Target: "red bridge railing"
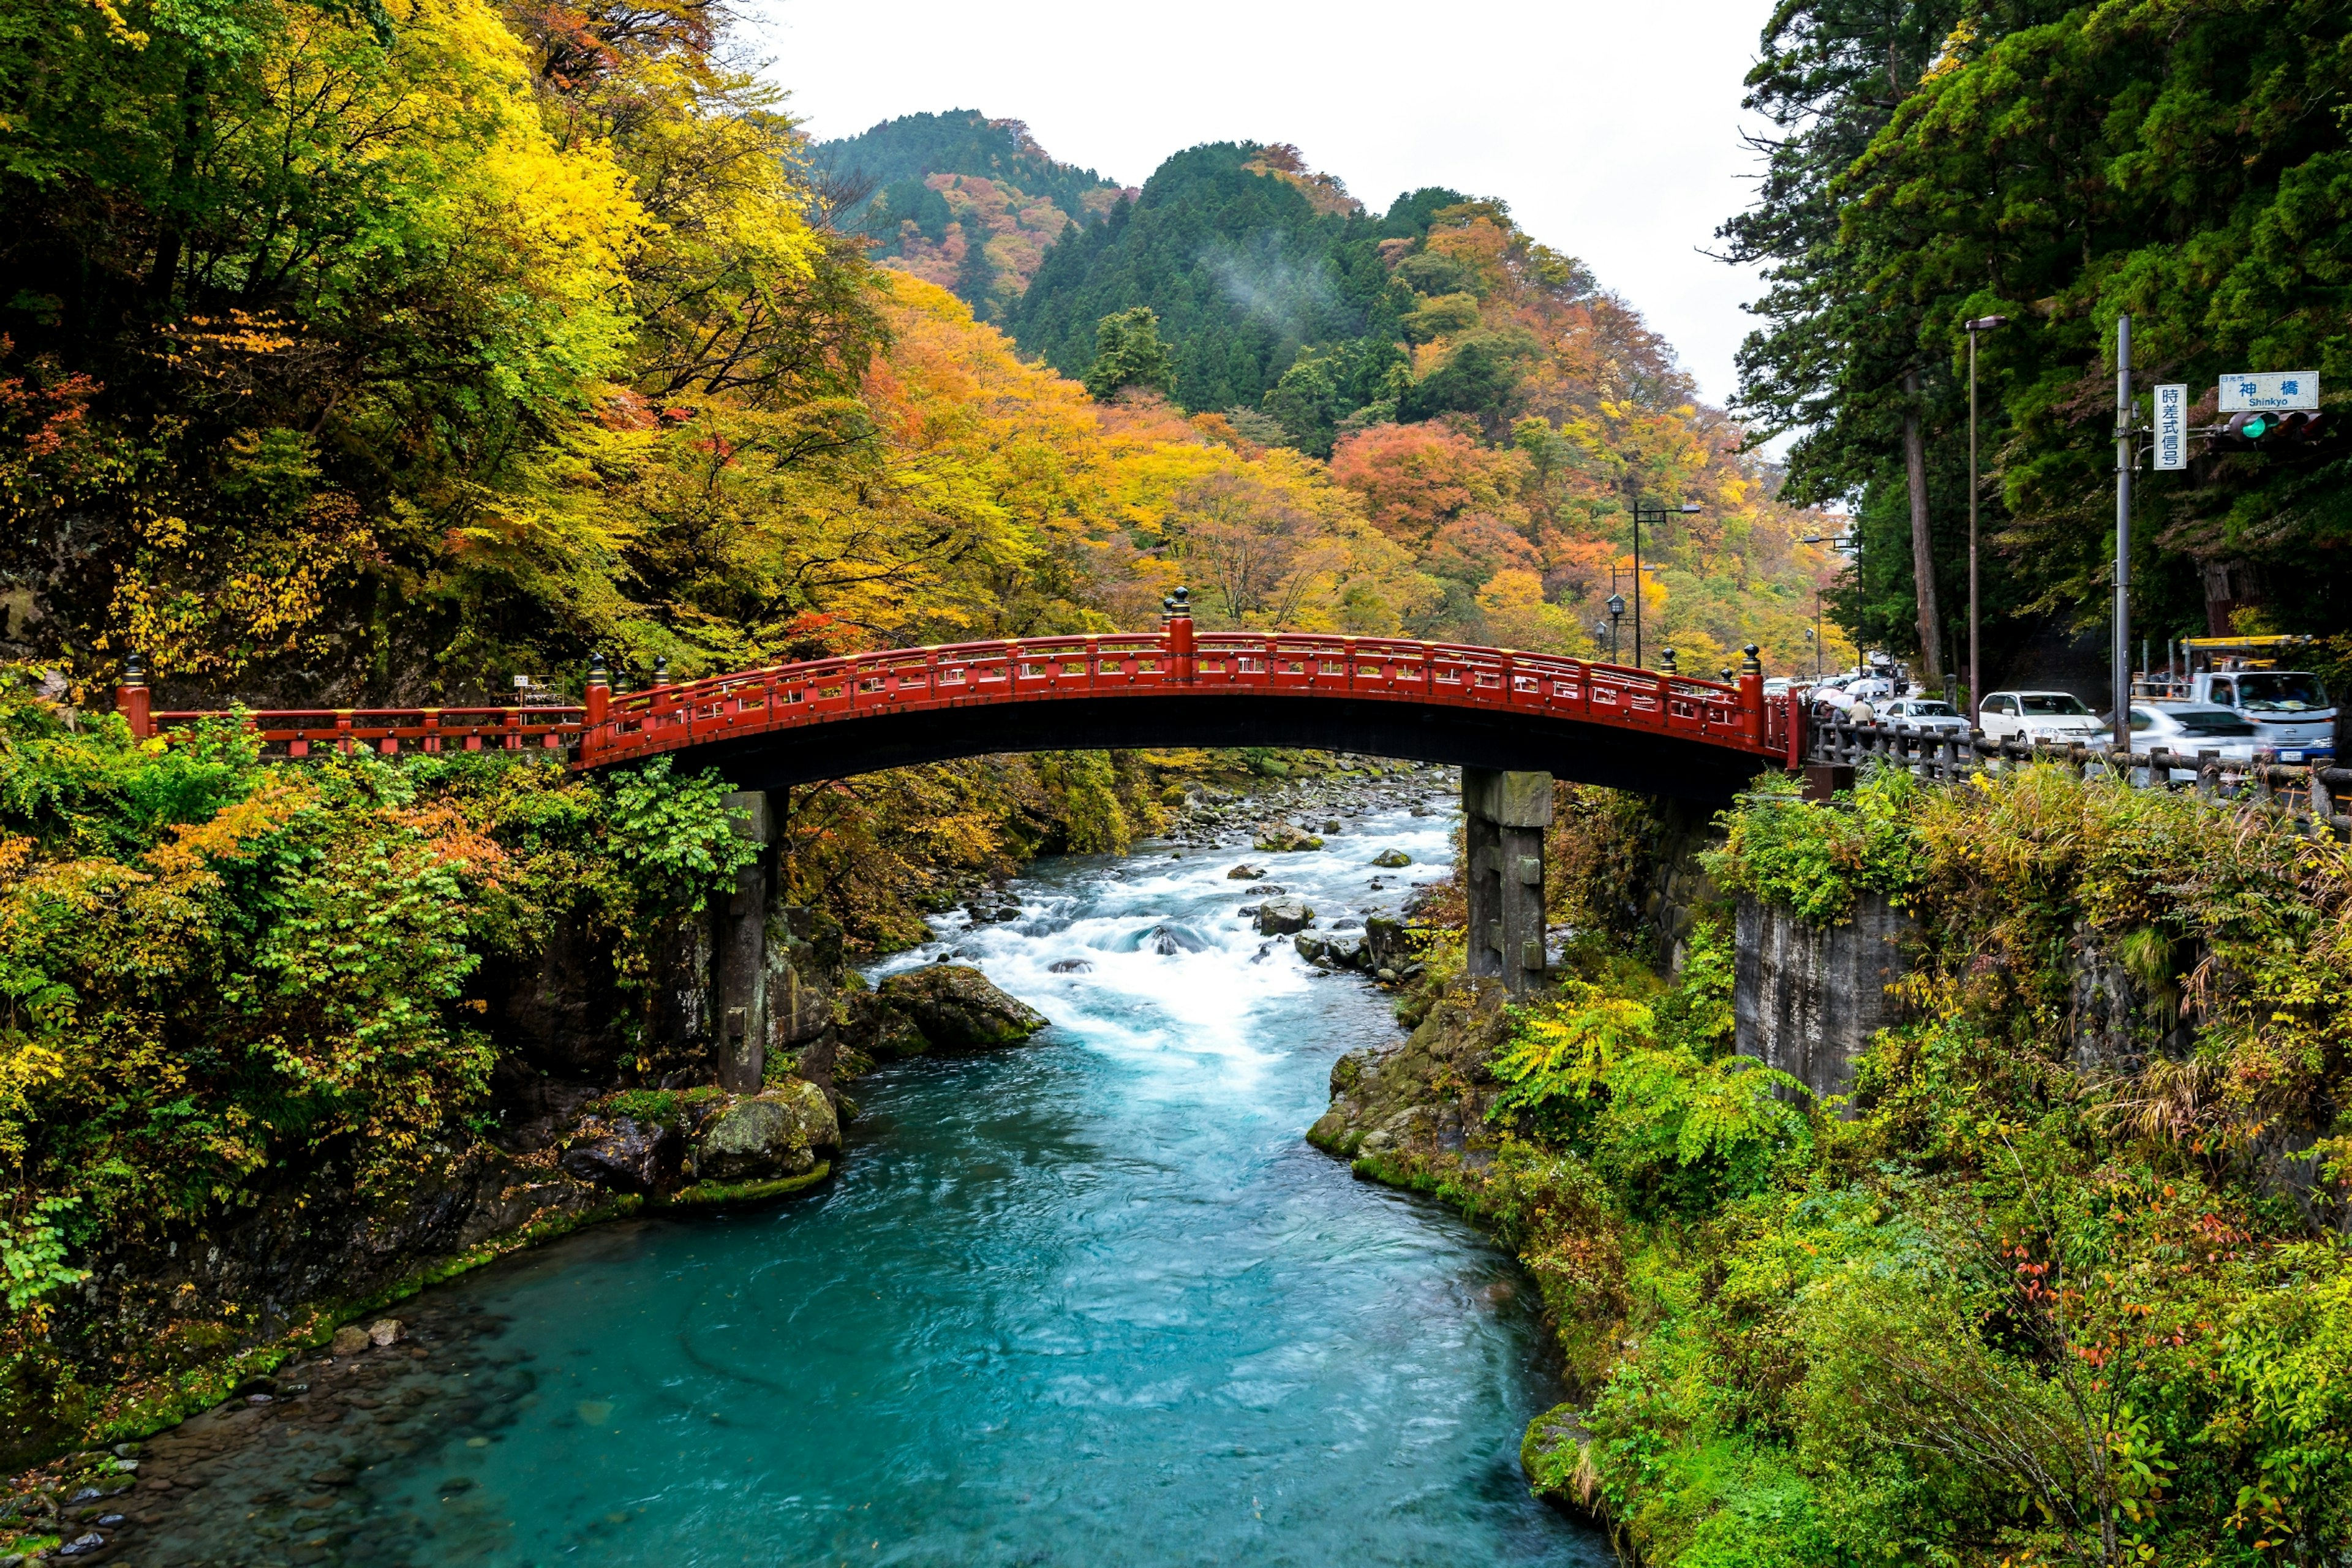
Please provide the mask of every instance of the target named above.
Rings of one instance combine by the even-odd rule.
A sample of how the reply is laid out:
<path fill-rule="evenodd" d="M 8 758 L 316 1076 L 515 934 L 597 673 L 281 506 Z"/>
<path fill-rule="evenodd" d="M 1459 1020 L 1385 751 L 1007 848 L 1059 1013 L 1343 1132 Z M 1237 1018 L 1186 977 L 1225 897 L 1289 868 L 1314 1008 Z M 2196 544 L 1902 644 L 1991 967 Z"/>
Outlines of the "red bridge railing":
<path fill-rule="evenodd" d="M 244 722 L 282 756 L 302 757 L 316 749 L 536 751 L 564 748 L 578 767 L 613 765 L 713 742 L 865 717 L 1002 703 L 1107 697 L 1275 693 L 1391 701 L 1567 719 L 1688 739 L 1797 765 L 1801 758 L 1801 719 L 1790 703 L 1766 700 L 1752 649 L 1738 679 L 1728 684 L 1678 674 L 1472 646 L 1318 634 L 1196 633 L 1181 615 L 1160 632 L 1002 640 L 873 652 L 724 675 L 614 696 L 593 672 L 583 708 L 424 709 L 245 712 Z M 224 716 L 199 712 L 149 712 L 144 686 L 125 683 L 117 703 L 141 735 Z"/>

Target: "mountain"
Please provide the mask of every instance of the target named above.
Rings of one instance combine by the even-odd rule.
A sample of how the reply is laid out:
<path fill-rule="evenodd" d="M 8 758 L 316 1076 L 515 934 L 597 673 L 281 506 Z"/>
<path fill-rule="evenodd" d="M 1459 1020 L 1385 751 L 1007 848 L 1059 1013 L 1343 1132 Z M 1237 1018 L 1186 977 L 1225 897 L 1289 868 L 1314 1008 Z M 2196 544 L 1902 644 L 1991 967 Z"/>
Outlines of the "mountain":
<path fill-rule="evenodd" d="M 856 136 L 818 143 L 810 152 L 811 163 L 851 196 L 835 220 L 876 240 L 876 254 L 908 272 L 952 290 L 985 320 L 996 318 L 1028 288 L 1045 252 L 1067 229 L 1094 223 L 1118 205 L 1123 189 L 1093 171 L 1054 161 L 1018 120 L 991 119 L 976 110 L 907 115 L 880 123 Z"/>
<path fill-rule="evenodd" d="M 1384 346 L 1399 336 L 1399 316 L 1381 248 L 1383 241 L 1419 238 L 1432 213 L 1463 200 L 1456 193 L 1432 189 L 1400 198 L 1386 217 L 1373 218 L 1331 176 L 1308 174 L 1295 149 L 1226 142 L 1200 146 L 1172 156 L 1153 174 L 1136 199 L 1050 252 L 1020 304 L 1002 320 L 1023 349 L 1071 375 L 1081 374 L 1096 354 L 1096 324 L 1101 317 L 1140 305 L 1153 310 L 1177 357 L 1176 402 L 1194 411 L 1258 405 L 1307 346 L 1360 340 Z M 1346 370 L 1357 405 L 1376 401 L 1380 384 L 1402 355 L 1378 350 L 1351 358 Z"/>

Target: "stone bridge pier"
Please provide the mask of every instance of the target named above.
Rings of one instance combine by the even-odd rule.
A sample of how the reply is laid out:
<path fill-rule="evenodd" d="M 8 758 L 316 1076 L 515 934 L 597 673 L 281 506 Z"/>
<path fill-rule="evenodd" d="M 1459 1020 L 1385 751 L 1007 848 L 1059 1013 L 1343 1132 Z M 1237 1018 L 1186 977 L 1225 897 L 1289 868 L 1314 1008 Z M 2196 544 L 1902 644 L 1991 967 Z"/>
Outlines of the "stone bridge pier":
<path fill-rule="evenodd" d="M 1512 996 L 1524 996 L 1541 985 L 1546 966 L 1544 835 L 1552 820 L 1553 778 L 1549 773 L 1499 771 L 1465 767 L 1461 770 L 1469 932 L 1466 969 L 1470 975 L 1499 978 Z"/>

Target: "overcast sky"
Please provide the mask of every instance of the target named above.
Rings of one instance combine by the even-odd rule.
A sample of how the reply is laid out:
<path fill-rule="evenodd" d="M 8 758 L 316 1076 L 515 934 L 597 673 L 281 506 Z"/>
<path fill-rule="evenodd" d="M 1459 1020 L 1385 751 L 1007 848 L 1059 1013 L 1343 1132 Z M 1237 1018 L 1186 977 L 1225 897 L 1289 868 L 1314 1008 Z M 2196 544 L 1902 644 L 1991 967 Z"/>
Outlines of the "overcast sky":
<path fill-rule="evenodd" d="M 1328 0 L 1209 0 L 1148 5 L 1072 0 L 748 1 L 756 43 L 817 138 L 851 134 L 900 113 L 964 108 L 1025 121 L 1050 154 L 1136 185 L 1171 152 L 1210 141 L 1290 142 L 1376 211 L 1406 189 L 1434 184 L 1503 198 L 1534 237 L 1587 260 L 1603 286 L 1626 296 L 1674 345 L 1710 401 L 1726 404 L 1735 392 L 1734 352 L 1751 321 L 1740 307 L 1759 291 L 1753 276 L 1700 255 L 1721 219 L 1747 202 L 1755 159 L 1739 141 L 1741 89 L 1770 0 L 1548 0 L 1402 5 Z"/>

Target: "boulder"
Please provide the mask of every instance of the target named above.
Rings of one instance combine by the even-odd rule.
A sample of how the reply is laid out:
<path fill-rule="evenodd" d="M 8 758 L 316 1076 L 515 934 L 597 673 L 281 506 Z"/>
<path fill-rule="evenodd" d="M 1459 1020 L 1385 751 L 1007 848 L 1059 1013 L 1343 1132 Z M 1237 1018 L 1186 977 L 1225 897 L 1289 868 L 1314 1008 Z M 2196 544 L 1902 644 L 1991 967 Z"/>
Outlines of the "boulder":
<path fill-rule="evenodd" d="M 366 1331 L 371 1345 L 376 1348 L 385 1348 L 398 1342 L 404 1336 L 404 1325 L 399 1320 L 387 1318 L 377 1321 L 368 1325 Z"/>
<path fill-rule="evenodd" d="M 1254 880 L 1261 878 L 1265 874 L 1263 870 L 1244 863 L 1233 868 L 1225 874 L 1228 879 Z"/>
<path fill-rule="evenodd" d="M 1324 939 L 1303 932 L 1294 935 L 1294 946 L 1299 956 L 1309 962 L 1314 962 L 1324 955 L 1327 944 Z"/>
<path fill-rule="evenodd" d="M 1049 1019 L 991 984 L 978 969 L 963 965 L 936 964 L 890 976 L 881 984 L 879 994 L 891 1010 L 907 1017 L 932 1047 L 944 1050 L 985 1049 L 1017 1044 L 1046 1026 Z"/>
<path fill-rule="evenodd" d="M 1375 915 L 1367 918 L 1365 931 L 1365 965 L 1376 971 L 1383 969 L 1402 972 L 1413 958 L 1413 942 L 1403 922 L 1390 917 Z"/>
<path fill-rule="evenodd" d="M 1331 963 L 1340 967 L 1352 969 L 1363 966 L 1366 944 L 1361 936 L 1334 936 L 1325 943 L 1325 957 Z"/>
<path fill-rule="evenodd" d="M 845 995 L 841 1039 L 844 1046 L 864 1054 L 877 1062 L 901 1059 L 928 1054 L 931 1045 L 908 1016 L 888 1004 L 887 999 L 874 992 Z"/>
<path fill-rule="evenodd" d="M 345 1358 L 361 1354 L 370 1348 L 371 1342 L 366 1329 L 357 1324 L 348 1324 L 335 1331 L 329 1347 L 331 1356 Z"/>
<path fill-rule="evenodd" d="M 1263 935 L 1273 936 L 1298 932 L 1313 923 L 1317 912 L 1302 900 L 1293 897 L 1267 900 L 1260 906 L 1255 916 L 1257 928 Z"/>
<path fill-rule="evenodd" d="M 1324 847 L 1322 840 L 1286 822 L 1260 824 L 1254 847 L 1263 852 L 1282 853 L 1320 850 Z"/>
<path fill-rule="evenodd" d="M 733 1183 L 765 1180 L 805 1174 L 839 1147 L 839 1129 L 835 1113 L 821 1089 L 805 1080 L 789 1079 L 733 1103 L 711 1117 L 697 1140 L 689 1161 L 695 1180 Z"/>
<path fill-rule="evenodd" d="M 594 1117 L 585 1121 L 558 1163 L 566 1174 L 622 1192 L 643 1193 L 653 1192 L 677 1165 L 678 1135 L 673 1128 L 661 1123 L 618 1116 L 608 1121 Z"/>
<path fill-rule="evenodd" d="M 1090 961 L 1080 958 L 1069 958 L 1057 961 L 1048 966 L 1048 973 L 1080 973 L 1091 972 L 1095 966 Z"/>
<path fill-rule="evenodd" d="M 1411 858 L 1401 850 L 1392 847 L 1384 850 L 1372 858 L 1371 865 L 1385 868 L 1395 868 L 1406 867 L 1412 864 Z"/>

